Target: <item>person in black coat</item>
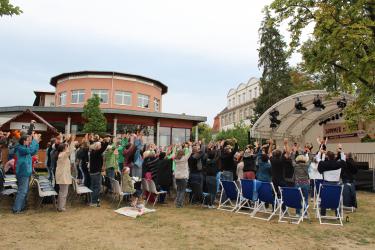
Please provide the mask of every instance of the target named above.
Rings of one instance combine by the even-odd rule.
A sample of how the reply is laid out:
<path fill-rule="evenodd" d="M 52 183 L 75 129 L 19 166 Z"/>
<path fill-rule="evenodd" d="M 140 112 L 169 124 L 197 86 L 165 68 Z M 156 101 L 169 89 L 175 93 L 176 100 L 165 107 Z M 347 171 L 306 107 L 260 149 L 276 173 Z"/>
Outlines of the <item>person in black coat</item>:
<path fill-rule="evenodd" d="M 355 187 L 355 175 L 357 174 L 358 170 L 356 166 L 356 164 L 353 158 L 352 153 L 347 153 L 346 163 L 343 167 L 341 173 L 341 178 L 344 185 L 343 196 L 343 200 L 344 206 L 357 208 L 356 188 Z"/>
<path fill-rule="evenodd" d="M 161 190 L 168 192 L 170 191 L 170 187 L 172 186 L 173 182 L 173 160 L 166 157 L 166 153 L 162 151 L 159 155 L 159 158 L 157 170 L 157 175 L 156 180 L 157 178 L 156 184 L 158 189 Z M 165 203 L 165 199 L 166 195 L 165 194 L 160 196 L 160 203 Z"/>

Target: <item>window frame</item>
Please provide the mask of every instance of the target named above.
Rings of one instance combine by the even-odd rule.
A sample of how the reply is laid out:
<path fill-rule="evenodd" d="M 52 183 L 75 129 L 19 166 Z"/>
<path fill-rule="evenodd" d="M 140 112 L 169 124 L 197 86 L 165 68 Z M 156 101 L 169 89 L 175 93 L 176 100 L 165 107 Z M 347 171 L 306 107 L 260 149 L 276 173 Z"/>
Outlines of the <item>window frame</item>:
<path fill-rule="evenodd" d="M 116 90 L 114 94 L 114 101 L 115 105 L 128 106 L 132 106 L 133 97 L 132 92 L 128 91 L 118 90 Z M 117 100 L 117 96 L 120 96 L 121 98 L 121 103 L 118 103 Z M 125 102 L 126 98 L 130 98 L 130 100 L 129 104 Z"/>
<path fill-rule="evenodd" d="M 67 91 L 62 91 L 64 92 L 60 92 L 58 96 L 59 99 L 58 100 L 59 106 L 66 106 L 67 102 Z M 66 102 L 62 103 L 61 99 L 62 101 L 62 96 L 64 96 L 64 101 Z"/>
<path fill-rule="evenodd" d="M 91 97 L 93 97 L 96 93 L 100 99 L 100 103 L 103 104 L 109 104 L 109 90 L 107 89 L 91 89 Z M 106 92 L 107 98 L 107 102 L 102 102 L 102 98 L 103 100 L 102 96 L 104 92 Z M 99 92 L 99 94 L 97 93 L 94 92 Z"/>
<path fill-rule="evenodd" d="M 77 89 L 75 90 L 71 90 L 71 102 L 69 103 L 74 104 L 83 104 L 85 101 L 85 90 L 83 89 Z M 73 102 L 73 95 L 76 95 L 77 97 L 77 102 Z M 84 99 L 80 102 L 79 98 L 82 94 L 83 98 Z"/>
<path fill-rule="evenodd" d="M 150 96 L 148 95 L 138 93 L 137 100 L 137 107 L 139 108 L 146 109 L 150 109 Z M 147 97 L 148 103 L 147 107 L 145 107 L 144 103 L 144 99 L 145 100 L 147 99 L 143 97 Z M 139 102 L 140 104 L 139 100 L 142 99 L 142 103 L 140 106 Z"/>

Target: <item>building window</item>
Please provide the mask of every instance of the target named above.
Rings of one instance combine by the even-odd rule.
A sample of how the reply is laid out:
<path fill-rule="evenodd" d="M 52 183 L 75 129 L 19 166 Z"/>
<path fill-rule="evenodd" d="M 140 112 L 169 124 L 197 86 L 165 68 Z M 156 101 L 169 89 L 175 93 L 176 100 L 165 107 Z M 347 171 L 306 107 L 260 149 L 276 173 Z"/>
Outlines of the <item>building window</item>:
<path fill-rule="evenodd" d="M 91 93 L 92 93 L 92 96 L 96 95 L 100 98 L 100 102 L 104 104 L 108 104 L 108 90 L 102 89 L 93 89 Z"/>
<path fill-rule="evenodd" d="M 231 108 L 231 99 L 229 99 L 228 106 L 228 108 Z"/>
<path fill-rule="evenodd" d="M 221 117 L 221 127 L 224 126 L 225 126 L 225 118 L 223 117 Z"/>
<path fill-rule="evenodd" d="M 190 140 L 190 129 L 178 128 L 172 128 L 172 144 L 182 144 Z"/>
<path fill-rule="evenodd" d="M 84 103 L 85 99 L 85 91 L 83 90 L 72 90 L 71 95 L 71 104 L 79 104 Z"/>
<path fill-rule="evenodd" d="M 138 107 L 144 108 L 148 109 L 149 107 L 149 103 L 150 102 L 149 98 L 150 100 L 149 96 L 141 94 L 138 94 Z"/>
<path fill-rule="evenodd" d="M 239 112 L 239 120 L 243 120 L 243 111 L 242 108 Z"/>
<path fill-rule="evenodd" d="M 171 128 L 169 127 L 160 127 L 159 130 L 159 146 L 166 147 L 164 146 L 169 146 L 171 143 Z"/>
<path fill-rule="evenodd" d="M 160 110 L 160 103 L 159 99 L 155 98 L 154 99 L 154 108 L 155 112 L 159 112 Z"/>
<path fill-rule="evenodd" d="M 66 104 L 66 96 L 67 96 L 66 92 L 61 92 L 59 95 L 59 105 L 61 106 L 65 106 Z"/>
<path fill-rule="evenodd" d="M 257 88 L 255 88 L 254 91 L 254 97 L 257 97 Z"/>
<path fill-rule="evenodd" d="M 244 92 L 242 95 L 242 100 L 243 98 L 242 102 L 245 103 L 246 99 L 246 94 Z"/>
<path fill-rule="evenodd" d="M 118 105 L 126 105 L 131 106 L 132 104 L 132 94 L 130 92 L 120 91 L 116 91 L 115 94 L 115 104 Z"/>
<path fill-rule="evenodd" d="M 252 98 L 252 90 L 249 91 L 250 101 Z"/>

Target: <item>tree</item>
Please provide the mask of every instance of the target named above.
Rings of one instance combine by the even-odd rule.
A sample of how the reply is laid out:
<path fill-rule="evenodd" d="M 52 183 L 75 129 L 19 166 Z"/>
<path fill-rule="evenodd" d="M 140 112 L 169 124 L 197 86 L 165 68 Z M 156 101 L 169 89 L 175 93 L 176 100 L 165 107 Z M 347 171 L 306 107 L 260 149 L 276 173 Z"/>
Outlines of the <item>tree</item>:
<path fill-rule="evenodd" d="M 212 141 L 212 128 L 206 123 L 199 123 L 198 126 L 198 136 L 199 140 L 204 140 L 206 144 Z M 195 131 L 194 127 L 193 130 L 194 131 Z"/>
<path fill-rule="evenodd" d="M 22 11 L 18 6 L 14 6 L 8 2 L 10 1 L 8 0 L 0 0 L 0 17 L 4 16 L 5 15 L 11 16 L 14 15 L 19 15 L 23 12 Z"/>
<path fill-rule="evenodd" d="M 239 145 L 240 149 L 244 149 L 248 144 L 248 133 L 250 129 L 250 127 L 243 124 L 245 123 L 242 122 L 240 123 L 235 125 L 233 129 L 224 130 L 218 133 L 215 138 L 217 140 L 229 140 L 235 138 L 237 141 Z"/>
<path fill-rule="evenodd" d="M 274 104 L 280 100 L 290 95 L 291 91 L 291 85 L 290 68 L 287 60 L 288 56 L 285 50 L 286 44 L 283 40 L 283 38 L 279 32 L 277 24 L 271 16 L 268 8 L 264 9 L 265 16 L 262 22 L 261 27 L 259 30 L 260 37 L 259 60 L 258 65 L 263 71 L 260 80 L 260 84 L 262 92 L 256 102 L 255 112 L 258 117 Z"/>
<path fill-rule="evenodd" d="M 341 91 L 358 95 L 358 99 L 345 110 L 347 120 L 351 128 L 355 128 L 359 121 L 374 119 L 375 107 L 375 0 L 350 0 L 346 1 L 328 0 L 274 0 L 270 7 L 276 12 L 276 19 L 278 23 L 288 20 L 288 29 L 291 35 L 290 52 L 298 50 L 302 53 L 303 60 L 302 64 L 308 73 L 316 75 L 320 78 L 324 87 L 329 91 L 337 93 Z M 308 25 L 313 26 L 313 32 L 307 41 L 301 42 L 301 34 Z"/>
<path fill-rule="evenodd" d="M 84 132 L 87 133 L 105 133 L 107 129 L 107 122 L 105 117 L 101 111 L 100 106 L 100 100 L 99 96 L 95 94 L 92 98 L 88 99 L 88 100 L 83 109 L 83 113 L 82 116 L 85 120 L 86 122 L 84 125 Z"/>

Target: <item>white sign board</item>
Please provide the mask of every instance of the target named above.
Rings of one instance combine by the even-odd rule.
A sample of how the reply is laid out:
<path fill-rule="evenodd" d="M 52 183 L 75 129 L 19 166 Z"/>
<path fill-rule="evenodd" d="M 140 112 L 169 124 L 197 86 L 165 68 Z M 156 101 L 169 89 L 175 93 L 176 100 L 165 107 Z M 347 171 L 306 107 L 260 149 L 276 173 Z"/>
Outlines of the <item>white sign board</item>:
<path fill-rule="evenodd" d="M 29 129 L 30 125 L 30 123 L 15 122 L 11 122 L 10 125 L 10 129 L 12 130 L 16 130 L 27 131 Z M 34 130 L 37 131 L 47 131 L 47 126 L 45 124 L 41 123 L 34 123 L 35 126 Z"/>

